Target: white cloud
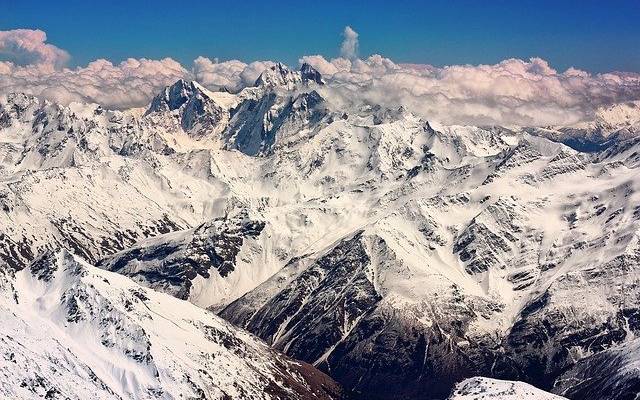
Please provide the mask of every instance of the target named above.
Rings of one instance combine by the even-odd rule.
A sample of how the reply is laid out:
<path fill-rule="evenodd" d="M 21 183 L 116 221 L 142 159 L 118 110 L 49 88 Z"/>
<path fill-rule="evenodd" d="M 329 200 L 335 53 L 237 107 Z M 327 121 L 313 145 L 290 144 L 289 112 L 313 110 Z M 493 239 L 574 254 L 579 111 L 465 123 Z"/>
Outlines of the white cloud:
<path fill-rule="evenodd" d="M 231 91 L 238 91 L 245 87 L 253 85 L 261 73 L 266 69 L 274 65 L 276 62 L 268 61 L 258 61 L 248 64 L 235 60 L 220 62 L 206 58 L 201 56 L 194 60 L 193 74 L 195 79 L 206 87 L 213 90 L 217 90 L 225 88 Z"/>
<path fill-rule="evenodd" d="M 262 72 L 276 64 L 276 62 L 272 61 L 258 61 L 248 64 L 242 72 L 240 76 L 241 78 L 241 87 L 253 86 L 255 82 Z"/>
<path fill-rule="evenodd" d="M 313 55 L 309 56 L 305 56 L 299 59 L 299 64 L 307 63 L 311 65 L 323 75 L 332 75 L 338 72 L 338 68 L 331 62 L 327 61 L 323 56 L 319 55 Z"/>
<path fill-rule="evenodd" d="M 393 107 L 403 105 L 421 116 L 447 123 L 470 124 L 538 125 L 569 124 L 590 118 L 596 107 L 619 102 L 640 99 L 640 74 L 628 73 L 592 74 L 572 68 L 562 73 L 555 70 L 544 60 L 535 57 L 530 60 L 509 59 L 494 65 L 456 65 L 439 68 L 428 65 L 398 64 L 378 55 L 374 55 L 365 60 L 349 60 L 340 58 L 329 61 L 320 56 L 303 57 L 301 61 L 309 63 L 324 73 L 328 84 L 325 90 L 347 102 L 354 101 L 354 93 L 358 94 L 356 101 L 366 101 Z"/>
<path fill-rule="evenodd" d="M 159 60 L 137 59 L 128 59 L 116 65 L 102 59 L 94 61 L 82 68 L 53 70 L 48 66 L 36 65 L 21 66 L 0 62 L 0 93 L 23 92 L 44 97 L 57 102 L 67 104 L 73 101 L 99 103 L 109 108 L 123 108 L 143 106 L 158 92 L 164 87 L 189 74 L 178 62 L 169 58 Z"/>
<path fill-rule="evenodd" d="M 351 28 L 350 26 L 346 26 L 344 30 L 343 35 L 344 39 L 341 46 L 341 54 L 343 58 L 350 59 L 356 59 L 358 54 L 358 33 Z"/>
<path fill-rule="evenodd" d="M 46 33 L 40 30 L 20 29 L 15 30 L 0 31 L 0 60 L 5 60 L 18 65 L 29 65 L 36 64 L 46 68 L 55 69 L 62 67 L 69 59 L 69 54 L 65 51 L 53 45 L 46 43 Z"/>
<path fill-rule="evenodd" d="M 259 61 L 248 64 L 235 60 L 220 62 L 203 57 L 198 57 L 190 70 L 171 58 L 156 60 L 130 58 L 116 65 L 107 60 L 101 59 L 91 62 L 86 67 L 54 69 L 48 64 L 17 65 L 13 63 L 0 61 L 0 93 L 22 92 L 44 97 L 56 102 L 67 104 L 71 102 L 89 102 L 98 103 L 108 108 L 120 109 L 144 106 L 164 87 L 172 84 L 179 79 L 195 79 L 208 88 L 214 90 L 228 89 L 234 91 L 253 85 L 260 74 L 275 63 L 270 61 Z"/>
<path fill-rule="evenodd" d="M 323 74 L 327 83 L 322 90 L 333 101 L 342 104 L 369 102 L 391 107 L 403 106 L 424 117 L 446 123 L 467 124 L 539 125 L 571 124 L 591 117 L 597 107 L 640 98 L 640 73 L 591 74 L 572 68 L 564 72 L 555 71 L 545 60 L 534 58 L 529 60 L 509 59 L 493 65 L 454 65 L 440 68 L 424 64 L 399 64 L 377 54 L 361 60 L 354 56 L 357 49 L 357 34 L 347 27 L 345 34 L 346 51 L 343 57 L 328 60 L 320 55 L 304 56 L 299 61 L 309 63 Z M 143 107 L 164 87 L 181 78 L 195 79 L 212 90 L 222 89 L 237 90 L 252 85 L 263 70 L 273 65 L 273 61 L 259 61 L 248 64 L 237 60 L 227 61 L 198 57 L 189 68 L 170 58 L 160 60 L 128 59 L 118 64 L 105 60 L 97 60 L 85 66 L 72 69 L 62 67 L 68 58 L 67 52 L 47 43 L 45 32 L 20 30 L 0 33 L 0 52 L 8 61 L 0 62 L 0 93 L 26 92 L 66 104 L 73 101 L 94 102 L 109 108 Z"/>
<path fill-rule="evenodd" d="M 235 60 L 219 63 L 218 60 L 213 60 L 203 57 L 198 57 L 194 62 L 193 71 L 194 77 L 198 82 L 211 89 L 236 89 L 240 84 L 240 75 L 246 67 L 245 63 Z"/>

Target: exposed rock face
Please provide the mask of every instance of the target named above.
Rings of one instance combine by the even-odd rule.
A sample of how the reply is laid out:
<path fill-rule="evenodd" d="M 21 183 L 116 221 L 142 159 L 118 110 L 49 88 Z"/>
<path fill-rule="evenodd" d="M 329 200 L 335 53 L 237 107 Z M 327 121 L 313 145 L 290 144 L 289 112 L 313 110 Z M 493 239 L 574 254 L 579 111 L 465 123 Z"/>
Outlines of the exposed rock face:
<path fill-rule="evenodd" d="M 291 70 L 282 63 L 276 63 L 275 65 L 268 68 L 258 77 L 254 85 L 260 87 L 283 87 L 289 89 L 293 89 L 297 84 L 302 82 L 301 74 Z"/>
<path fill-rule="evenodd" d="M 146 242 L 116 254 L 100 262 L 98 266 L 130 277 L 146 286 L 168 293 L 181 299 L 189 299 L 195 278 L 210 279 L 212 274 L 217 274 L 217 279 L 222 280 L 235 270 L 236 259 L 245 241 L 259 236 L 264 228 L 264 222 L 249 220 L 246 214 L 240 214 L 233 217 L 219 218 L 193 229 Z"/>
<path fill-rule="evenodd" d="M 560 393 L 569 398 L 610 399 L 614 400 L 631 399 L 635 398 L 640 391 L 640 343 L 638 339 L 634 339 L 621 346 L 608 349 L 583 359 L 557 379 L 554 391 Z"/>
<path fill-rule="evenodd" d="M 325 85 L 324 81 L 320 73 L 308 63 L 303 63 L 300 70 L 301 76 L 303 81 L 307 81 L 314 82 L 319 85 Z"/>
<path fill-rule="evenodd" d="M 243 310 L 230 307 L 225 310 L 224 315 L 233 322 L 243 322 L 247 328 L 282 349 L 286 348 L 288 353 L 293 357 L 317 360 L 332 350 L 334 345 L 347 335 L 365 313 L 374 307 L 381 298 L 368 278 L 370 260 L 365 251 L 361 232 L 342 242 L 330 252 L 318 259 L 292 282 L 288 287 L 251 315 L 243 314 Z M 285 269 L 296 267 L 290 264 Z M 293 263 L 304 262 L 296 259 Z M 242 321 L 248 316 L 248 321 Z"/>
<path fill-rule="evenodd" d="M 197 138 L 201 138 L 221 130 L 229 119 L 229 112 L 218 105 L 207 90 L 195 82 L 187 82 L 183 80 L 179 80 L 154 98 L 145 115 L 161 124 L 168 113 L 178 120 L 179 125 L 184 131 Z"/>
<path fill-rule="evenodd" d="M 254 85 L 258 87 L 276 87 L 290 90 L 297 89 L 297 85 L 303 83 L 305 84 L 314 83 L 318 85 L 324 85 L 324 81 L 321 74 L 317 70 L 307 63 L 303 63 L 299 71 L 293 71 L 281 63 L 276 63 L 275 65 L 265 70 L 257 79 Z"/>
<path fill-rule="evenodd" d="M 323 99 L 315 90 L 295 96 L 279 96 L 276 92 L 272 92 L 258 99 L 248 99 L 242 102 L 233 112 L 229 125 L 223 134 L 229 144 L 225 147 L 237 149 L 248 155 L 263 155 L 269 153 L 276 143 L 279 136 L 285 136 L 314 128 L 321 123 L 327 112 L 323 107 Z"/>

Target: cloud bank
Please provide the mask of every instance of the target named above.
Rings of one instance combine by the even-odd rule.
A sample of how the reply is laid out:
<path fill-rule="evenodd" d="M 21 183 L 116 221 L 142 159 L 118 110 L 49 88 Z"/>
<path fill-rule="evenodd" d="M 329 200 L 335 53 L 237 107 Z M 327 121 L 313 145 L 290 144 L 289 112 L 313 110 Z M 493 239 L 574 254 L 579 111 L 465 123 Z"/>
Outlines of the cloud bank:
<path fill-rule="evenodd" d="M 201 56 L 194 60 L 193 72 L 193 76 L 199 83 L 212 90 L 219 90 L 226 89 L 232 91 L 238 91 L 245 87 L 253 85 L 261 73 L 266 69 L 274 65 L 276 62 L 268 61 L 258 61 L 247 64 L 237 60 L 233 60 L 224 62 L 219 62 Z"/>
<path fill-rule="evenodd" d="M 101 59 L 91 62 L 85 68 L 53 70 L 51 66 L 41 64 L 21 66 L 0 62 L 0 93 L 23 92 L 39 96 L 64 104 L 72 102 L 89 102 L 101 104 L 108 108 L 120 109 L 141 106 L 145 104 L 163 87 L 188 74 L 187 70 L 174 60 L 167 58 L 162 60 L 128 59 L 116 65 L 107 60 Z"/>
<path fill-rule="evenodd" d="M 529 60 L 509 59 L 494 65 L 456 65 L 439 68 L 428 65 L 398 64 L 379 55 L 374 55 L 364 60 L 339 58 L 329 61 L 320 55 L 302 57 L 300 62 L 307 62 L 319 70 L 330 83 L 327 89 L 335 93 L 346 102 L 351 102 L 355 92 L 357 100 L 380 104 L 391 107 L 402 105 L 424 117 L 453 124 L 548 125 L 573 124 L 590 118 L 596 108 L 616 103 L 640 99 L 640 73 L 620 73 L 592 74 L 572 68 L 563 72 L 555 71 L 544 59 L 534 58 Z"/>
<path fill-rule="evenodd" d="M 640 73 L 618 73 L 592 74 L 571 68 L 563 72 L 554 70 L 545 60 L 534 58 L 529 60 L 509 59 L 493 65 L 458 65 L 439 67 L 423 64 L 399 64 L 377 54 L 361 60 L 357 57 L 358 33 L 346 26 L 340 57 L 329 60 L 320 55 L 303 56 L 299 61 L 309 63 L 323 74 L 327 83 L 322 89 L 328 97 L 339 105 L 361 102 L 375 103 L 390 107 L 403 106 L 426 118 L 452 124 L 545 125 L 571 124 L 591 118 L 596 108 L 620 102 L 640 99 Z M 221 62 L 200 56 L 187 68 L 171 58 L 156 60 L 130 58 L 118 64 L 102 59 L 74 69 L 63 67 L 69 58 L 67 52 L 46 42 L 46 35 L 43 31 L 22 29 L 0 32 L 0 61 L 0 84 L 0 93 L 25 92 L 65 104 L 75 101 L 100 103 L 106 107 L 119 109 L 144 106 L 164 87 L 181 78 L 194 79 L 210 89 L 237 91 L 252 85 L 263 70 L 275 63 L 271 61 L 244 62 L 235 60 Z"/>

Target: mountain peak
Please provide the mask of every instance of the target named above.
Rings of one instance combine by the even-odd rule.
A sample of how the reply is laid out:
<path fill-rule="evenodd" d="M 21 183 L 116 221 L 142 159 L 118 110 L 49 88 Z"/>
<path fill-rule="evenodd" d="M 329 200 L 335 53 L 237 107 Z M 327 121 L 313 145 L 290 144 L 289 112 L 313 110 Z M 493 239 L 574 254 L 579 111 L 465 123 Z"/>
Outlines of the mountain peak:
<path fill-rule="evenodd" d="M 623 127 L 640 125 L 640 101 L 632 101 L 634 102 L 619 103 L 606 107 L 601 107 L 596 110 L 595 121 L 601 125 L 615 127 Z"/>
<path fill-rule="evenodd" d="M 154 97 L 146 114 L 159 111 L 172 111 L 181 107 L 193 94 L 193 87 L 190 83 L 183 79 L 180 79 L 173 84 L 164 88 L 163 91 Z"/>
<path fill-rule="evenodd" d="M 258 87 L 283 87 L 289 89 L 293 89 L 297 84 L 313 82 L 320 85 L 324 85 L 324 82 L 320 73 L 314 68 L 310 64 L 304 63 L 299 71 L 295 71 L 283 64 L 279 62 L 268 68 L 259 76 L 254 85 Z"/>
<path fill-rule="evenodd" d="M 148 110 L 145 115 L 153 112 L 164 111 L 172 111 L 178 109 L 188 101 L 189 99 L 198 94 L 206 96 L 207 89 L 195 81 L 188 81 L 184 79 L 180 79 L 173 84 L 164 88 L 159 94 L 154 97 Z"/>
<path fill-rule="evenodd" d="M 323 82 L 322 76 L 319 71 L 318 71 L 313 67 L 309 64 L 305 62 L 302 65 L 300 69 L 301 76 L 304 81 L 312 81 L 320 85 L 324 85 L 324 80 Z"/>
<path fill-rule="evenodd" d="M 302 81 L 300 74 L 290 69 L 282 63 L 278 62 L 261 73 L 261 75 L 256 80 L 254 85 L 260 87 L 270 87 L 281 86 L 289 88 Z"/>
<path fill-rule="evenodd" d="M 178 122 L 184 131 L 199 137 L 217 132 L 225 126 L 223 122 L 228 116 L 224 109 L 214 100 L 215 95 L 196 81 L 188 81 L 180 79 L 172 85 L 165 87 L 152 101 L 144 116 L 159 114 L 162 121 L 170 126 Z M 177 114 L 179 119 L 169 118 L 164 118 L 163 114 L 168 112 Z"/>

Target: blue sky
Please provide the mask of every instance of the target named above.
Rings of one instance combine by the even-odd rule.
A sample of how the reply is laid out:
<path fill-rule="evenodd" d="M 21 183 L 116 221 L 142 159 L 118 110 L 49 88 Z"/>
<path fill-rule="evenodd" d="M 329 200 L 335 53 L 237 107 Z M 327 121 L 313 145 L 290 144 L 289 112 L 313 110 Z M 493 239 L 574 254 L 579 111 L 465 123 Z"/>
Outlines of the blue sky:
<path fill-rule="evenodd" d="M 280 60 L 294 66 L 301 55 L 321 54 L 329 58 L 338 56 L 342 30 L 348 24 L 360 34 L 360 55 L 379 53 L 398 62 L 427 63 L 437 65 L 495 63 L 509 57 L 526 58 L 537 56 L 548 60 L 553 67 L 562 70 L 572 66 L 593 72 L 614 71 L 640 71 L 640 1 L 413 1 L 260 1 L 234 1 L 188 2 L 176 0 L 95 2 L 91 1 L 52 1 L 0 0 L 0 30 L 31 28 L 45 30 L 49 42 L 72 54 L 71 65 L 82 65 L 100 57 L 117 62 L 128 57 L 160 58 L 169 56 L 187 65 L 198 55 L 247 61 L 263 59 Z"/>

